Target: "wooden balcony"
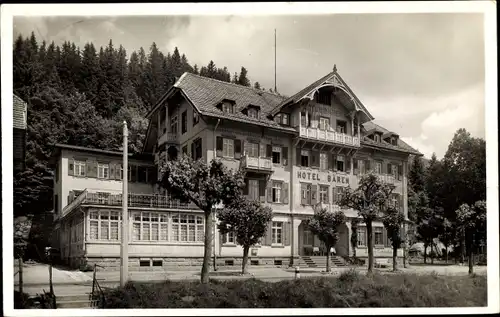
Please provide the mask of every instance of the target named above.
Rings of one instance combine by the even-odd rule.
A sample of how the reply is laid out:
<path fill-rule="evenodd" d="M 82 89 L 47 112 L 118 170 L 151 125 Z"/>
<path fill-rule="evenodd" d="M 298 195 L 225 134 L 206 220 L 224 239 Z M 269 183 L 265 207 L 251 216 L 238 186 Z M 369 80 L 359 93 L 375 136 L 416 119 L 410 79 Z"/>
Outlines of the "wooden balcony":
<path fill-rule="evenodd" d="M 257 172 L 272 173 L 273 163 L 272 165 L 272 161 L 270 158 L 256 157 L 249 157 L 248 155 L 244 155 L 241 159 L 240 161 L 240 165 L 242 169 L 249 171 Z"/>
<path fill-rule="evenodd" d="M 192 203 L 184 203 L 165 195 L 153 194 L 144 194 L 128 193 L 128 208 L 146 208 L 169 209 L 195 210 L 199 208 Z M 113 206 L 122 206 L 122 194 L 106 193 L 98 193 L 85 191 L 69 203 L 67 207 L 72 209 L 78 205 L 90 205 Z"/>
<path fill-rule="evenodd" d="M 318 128 L 314 128 L 310 127 L 309 128 L 303 127 L 298 127 L 300 137 L 314 140 L 323 141 L 344 145 L 356 147 L 360 147 L 360 141 L 359 137 L 355 137 L 344 133 L 340 133 L 332 130 L 322 130 Z"/>
<path fill-rule="evenodd" d="M 402 182 L 402 180 L 399 180 L 391 174 L 375 174 L 382 182 L 390 184 L 396 184 Z M 363 173 L 365 174 L 358 174 L 358 183 L 362 176 L 363 176 L 368 173 Z"/>
<path fill-rule="evenodd" d="M 165 143 L 176 144 L 177 144 L 179 143 L 178 139 L 178 135 L 176 133 L 166 132 L 161 135 L 158 140 L 158 145 L 161 145 Z"/>

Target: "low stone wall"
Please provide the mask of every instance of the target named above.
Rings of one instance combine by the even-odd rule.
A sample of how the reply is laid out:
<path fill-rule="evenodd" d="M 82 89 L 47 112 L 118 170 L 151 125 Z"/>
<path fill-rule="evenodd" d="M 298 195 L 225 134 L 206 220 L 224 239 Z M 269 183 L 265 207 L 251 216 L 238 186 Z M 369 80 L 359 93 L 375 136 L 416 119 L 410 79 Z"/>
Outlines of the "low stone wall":
<path fill-rule="evenodd" d="M 129 271 L 155 271 L 176 270 L 197 269 L 201 267 L 203 262 L 203 257 L 164 257 L 166 258 L 156 257 L 151 258 L 145 257 L 129 257 Z M 248 264 L 249 267 L 288 267 L 290 264 L 290 257 L 249 257 Z M 112 271 L 119 270 L 120 266 L 120 258 L 116 257 L 87 257 L 86 264 L 92 266 L 98 264 L 100 270 L 108 270 Z M 217 257 L 215 266 L 227 268 L 232 267 L 239 268 L 242 264 L 242 257 Z M 210 266 L 213 267 L 213 259 L 211 259 Z"/>

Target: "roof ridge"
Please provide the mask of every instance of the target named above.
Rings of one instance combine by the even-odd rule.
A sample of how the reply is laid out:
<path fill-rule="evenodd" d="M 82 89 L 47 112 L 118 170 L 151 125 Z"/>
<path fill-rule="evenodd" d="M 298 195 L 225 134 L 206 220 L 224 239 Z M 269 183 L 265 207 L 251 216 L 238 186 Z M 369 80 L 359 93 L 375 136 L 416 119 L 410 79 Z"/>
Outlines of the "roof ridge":
<path fill-rule="evenodd" d="M 253 87 L 249 86 L 245 86 L 237 84 L 230 82 L 228 82 L 213 78 L 209 77 L 201 76 L 201 75 L 188 72 L 186 72 L 182 75 L 186 74 L 200 78 L 218 82 L 229 85 L 235 86 L 239 88 L 245 88 L 253 91 L 257 93 L 258 92 L 266 93 L 266 94 L 280 97 L 284 99 L 288 98 L 289 97 L 285 96 L 266 91 L 266 90 L 257 89 Z"/>

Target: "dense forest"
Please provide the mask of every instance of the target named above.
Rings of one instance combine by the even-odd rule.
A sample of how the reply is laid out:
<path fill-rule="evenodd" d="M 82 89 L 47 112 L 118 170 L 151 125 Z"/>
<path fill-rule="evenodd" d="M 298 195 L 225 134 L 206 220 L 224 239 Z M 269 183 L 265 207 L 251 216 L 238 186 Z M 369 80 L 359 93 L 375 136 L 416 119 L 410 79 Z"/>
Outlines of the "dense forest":
<path fill-rule="evenodd" d="M 88 43 L 82 48 L 70 42 L 65 42 L 60 46 L 54 43 L 38 42 L 33 32 L 29 37 L 24 38 L 20 35 L 15 41 L 13 47 L 13 63 L 14 93 L 28 103 L 26 170 L 14 176 L 14 215 L 21 215 L 42 213 L 52 209 L 52 170 L 48 163 L 53 150 L 52 144 L 61 143 L 112 150 L 119 150 L 122 144 L 122 122 L 126 119 L 129 129 L 129 152 L 134 153 L 141 151 L 148 123 L 144 116 L 160 96 L 166 92 L 185 71 L 220 80 L 246 86 L 251 86 L 246 67 L 242 67 L 239 73 L 230 73 L 227 67 L 218 68 L 212 59 L 206 66 L 191 65 L 186 55 L 181 53 L 177 48 L 172 52 L 162 53 L 154 42 L 147 53 L 144 47 L 128 55 L 124 47 L 116 45 L 110 40 L 108 46 L 98 48 L 92 43 Z M 260 84 L 256 81 L 254 87 L 261 90 Z"/>

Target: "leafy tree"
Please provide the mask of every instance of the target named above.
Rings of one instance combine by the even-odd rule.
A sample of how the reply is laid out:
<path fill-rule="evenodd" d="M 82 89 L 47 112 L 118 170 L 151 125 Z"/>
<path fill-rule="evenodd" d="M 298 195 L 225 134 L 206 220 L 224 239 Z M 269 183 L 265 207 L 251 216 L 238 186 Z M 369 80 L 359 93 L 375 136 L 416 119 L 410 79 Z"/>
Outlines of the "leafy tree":
<path fill-rule="evenodd" d="M 345 224 L 346 218 L 343 212 L 339 211 L 339 212 L 330 213 L 327 209 L 321 208 L 315 212 L 314 216 L 306 220 L 306 225 L 313 234 L 319 238 L 319 240 L 323 242 L 327 250 L 326 255 L 327 264 L 326 271 L 330 273 L 331 269 L 330 252 L 331 248 L 335 246 L 338 240 L 338 227 L 343 224 Z"/>
<path fill-rule="evenodd" d="M 416 192 L 420 192 L 424 190 L 425 188 L 425 169 L 423 165 L 422 160 L 420 156 L 415 156 L 410 167 L 408 178 L 411 189 Z"/>
<path fill-rule="evenodd" d="M 265 236 L 268 224 L 272 219 L 272 209 L 264 206 L 258 201 L 250 201 L 242 197 L 234 201 L 229 205 L 222 209 L 217 215 L 220 222 L 218 226 L 221 234 L 234 233 L 236 242 L 243 247 L 243 251 L 242 274 L 247 274 L 247 267 L 249 250 L 251 246 L 257 244 L 262 237 Z"/>
<path fill-rule="evenodd" d="M 447 264 L 448 262 L 448 249 L 455 239 L 456 232 L 455 231 L 453 225 L 448 219 L 444 219 L 442 223 L 442 230 L 438 236 L 438 237 L 441 243 L 442 242 L 445 247 L 445 260 Z"/>
<path fill-rule="evenodd" d="M 386 230 L 393 249 L 393 271 L 397 271 L 397 251 L 401 246 L 403 240 L 401 236 L 401 227 L 404 222 L 405 218 L 403 213 L 396 209 L 391 207 L 389 207 L 383 219 L 383 223 Z"/>
<path fill-rule="evenodd" d="M 241 71 L 239 76 L 238 79 L 237 83 L 240 85 L 250 87 L 250 81 L 247 76 L 248 71 L 247 71 L 245 67 L 241 67 Z"/>
<path fill-rule="evenodd" d="M 374 173 L 370 173 L 362 176 L 357 189 L 352 190 L 349 186 L 341 197 L 339 205 L 343 208 L 351 208 L 357 211 L 359 216 L 362 217 L 367 229 L 368 243 L 368 272 L 372 274 L 374 261 L 373 252 L 373 229 L 372 225 L 373 221 L 380 218 L 385 213 L 387 204 L 391 194 L 395 187 L 391 184 L 383 183 Z"/>
<path fill-rule="evenodd" d="M 229 205 L 241 195 L 241 189 L 245 186 L 243 175 L 240 171 L 234 172 L 230 170 L 221 162 L 217 160 L 213 160 L 208 164 L 200 160 L 194 161 L 189 157 L 185 156 L 177 160 L 169 161 L 161 168 L 162 178 L 160 185 L 168 191 L 171 195 L 184 201 L 188 201 L 193 203 L 204 212 L 205 218 L 204 259 L 201 274 L 201 283 L 209 283 L 209 268 L 212 249 L 212 232 L 213 224 L 211 218 L 214 206 L 221 204 Z"/>
<path fill-rule="evenodd" d="M 460 227 L 463 231 L 465 235 L 469 268 L 469 274 L 473 274 L 473 250 L 477 245 L 478 240 L 475 234 L 485 232 L 486 226 L 486 201 L 477 201 L 472 207 L 466 204 L 462 204 L 458 210 L 456 211 L 457 215 L 457 219 Z"/>

